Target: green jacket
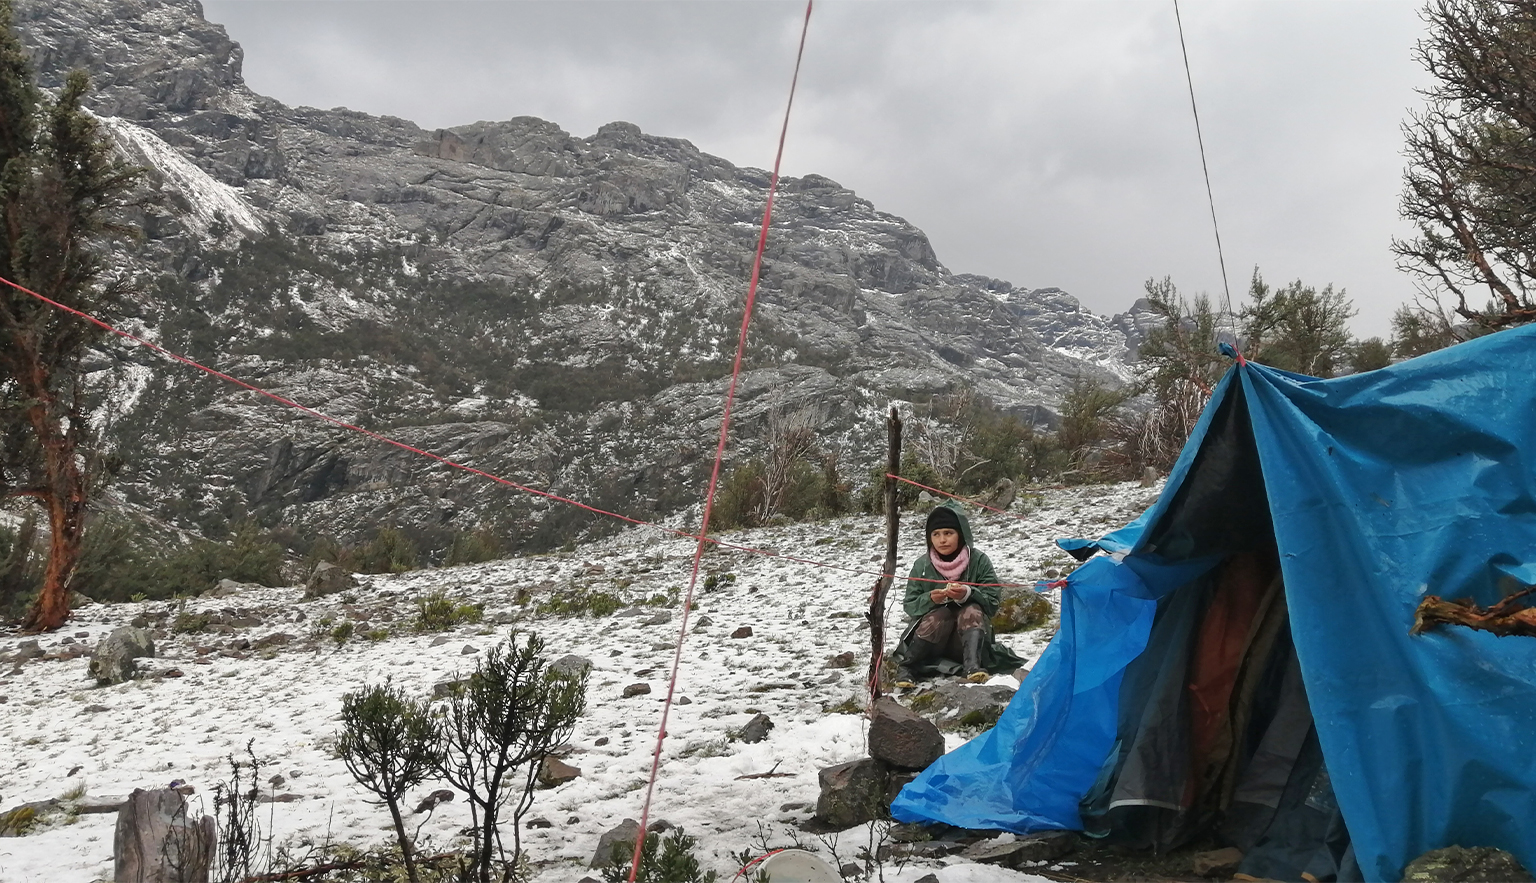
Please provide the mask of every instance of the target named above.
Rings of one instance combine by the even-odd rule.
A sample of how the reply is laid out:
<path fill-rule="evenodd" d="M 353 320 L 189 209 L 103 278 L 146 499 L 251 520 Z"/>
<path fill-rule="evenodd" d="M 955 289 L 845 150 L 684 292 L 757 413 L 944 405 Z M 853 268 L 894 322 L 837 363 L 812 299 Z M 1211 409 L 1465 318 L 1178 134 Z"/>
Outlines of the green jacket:
<path fill-rule="evenodd" d="M 974 547 L 968 516 L 956 507 L 947 503 L 942 504 L 956 513 L 965 547 L 970 550 L 970 561 L 957 582 L 984 584 L 971 586 L 972 593 L 969 600 L 977 602 L 989 618 L 997 613 L 1001 602 L 1001 588 L 993 566 L 986 554 Z M 927 550 L 925 537 L 925 550 L 922 556 L 913 563 L 906 586 L 904 601 L 905 612 L 915 621 L 936 607 L 929 596 L 930 591 L 943 586 L 944 579 L 933 566 Z"/>
<path fill-rule="evenodd" d="M 988 617 L 985 626 L 986 639 L 981 648 L 980 664 L 994 674 L 1010 673 L 1023 664 L 1023 660 L 994 637 L 990 620 L 1000 607 L 1002 591 L 995 571 L 988 557 L 974 547 L 968 518 L 958 507 L 945 503 L 958 517 L 961 535 L 970 551 L 970 561 L 958 582 L 986 584 L 971 586 L 972 594 L 968 600 L 979 604 Z M 925 536 L 925 552 L 911 567 L 904 597 L 904 608 L 912 621 L 904 631 L 893 654 L 893 659 L 916 677 L 962 674 L 962 668 L 958 661 L 946 658 L 931 659 L 915 664 L 911 656 L 911 641 L 919 620 L 936 606 L 928 595 L 933 589 L 942 586 L 943 582 L 928 582 L 943 579 L 934 568 L 928 555 Z"/>

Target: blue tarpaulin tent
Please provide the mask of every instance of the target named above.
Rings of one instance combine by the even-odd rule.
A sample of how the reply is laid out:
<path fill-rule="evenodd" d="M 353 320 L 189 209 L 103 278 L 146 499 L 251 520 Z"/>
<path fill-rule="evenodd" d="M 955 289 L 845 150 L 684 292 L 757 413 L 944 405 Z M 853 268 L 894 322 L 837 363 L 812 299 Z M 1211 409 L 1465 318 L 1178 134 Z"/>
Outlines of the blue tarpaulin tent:
<path fill-rule="evenodd" d="M 891 807 L 894 818 L 1023 833 L 1055 829 L 1081 830 L 1096 792 L 1095 819 L 1113 821 L 1114 788 L 1125 788 L 1127 758 L 1146 746 L 1128 734 L 1146 726 L 1148 697 L 1159 673 L 1182 652 L 1156 649 L 1163 636 L 1178 646 L 1173 601 L 1213 576 L 1234 551 L 1264 545 L 1278 562 L 1280 638 L 1299 670 L 1320 762 L 1353 851 L 1349 871 L 1369 880 L 1398 880 L 1405 864 L 1425 851 L 1450 845 L 1499 847 L 1536 869 L 1536 637 L 1502 637 L 1453 625 L 1411 636 L 1415 609 L 1428 593 L 1490 605 L 1536 581 L 1536 326 L 1501 332 L 1366 374 L 1319 380 L 1243 362 L 1224 376 L 1155 504 L 1134 522 L 1095 541 L 1062 541 L 1063 549 L 1093 556 L 1071 574 L 1063 591 L 1060 630 L 994 728 L 939 760 L 903 790 Z M 1282 674 L 1252 676 L 1253 683 L 1281 683 Z M 1123 802 L 1162 805 L 1152 798 Z"/>

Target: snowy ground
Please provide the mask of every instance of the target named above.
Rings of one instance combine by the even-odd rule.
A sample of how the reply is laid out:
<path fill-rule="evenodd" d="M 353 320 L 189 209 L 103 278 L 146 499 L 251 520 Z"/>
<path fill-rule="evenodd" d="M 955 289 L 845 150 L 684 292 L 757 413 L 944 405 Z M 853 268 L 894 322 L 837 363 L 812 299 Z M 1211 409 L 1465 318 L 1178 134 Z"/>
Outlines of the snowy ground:
<path fill-rule="evenodd" d="M 387 812 L 371 803 L 328 749 L 343 694 L 388 678 L 418 694 L 473 667 L 474 657 L 520 627 L 544 638 L 550 659 L 573 653 L 593 662 L 587 708 L 565 760 L 583 771 L 579 779 L 539 794 L 530 815 L 548 819 L 552 827 L 525 831 L 523 842 L 544 883 L 572 883 L 585 876 L 599 836 L 624 819 L 640 815 L 680 619 L 677 608 L 635 607 L 604 617 L 529 618 L 515 597 L 603 588 L 642 598 L 687 585 L 693 544 L 639 530 L 563 553 L 365 580 L 356 591 L 305 602 L 298 588 L 247 588 L 231 596 L 188 601 L 184 612 L 214 611 L 235 623 L 201 633 L 157 635 L 157 659 L 140 661 L 150 674 L 176 668 L 181 674 L 97 689 L 80 652 L 117 627 L 167 604 L 95 605 L 78 611 L 68 627 L 41 640 L 48 657 L 0 666 L 0 810 L 73 792 L 111 797 L 184 779 L 211 811 L 212 786 L 228 777 L 228 756 L 242 754 L 249 739 L 268 773 L 283 776 L 269 819 L 276 836 L 366 844 L 389 839 Z M 715 550 L 705 558 L 706 572 L 736 576 L 697 598 L 684 650 L 678 695 L 690 700 L 673 708 L 650 818 L 667 820 L 699 838 L 701 855 L 728 880 L 736 869 L 730 854 L 796 839 L 825 853 L 824 845 L 796 828 L 815 808 L 818 769 L 864 755 L 864 717 L 826 710 L 862 696 L 869 649 L 864 613 L 870 577 L 737 551 Z M 991 556 L 1003 580 L 1027 584 L 1071 563 L 1052 543 L 1058 536 L 1095 536 L 1126 522 L 1151 502 L 1156 490 L 1125 484 L 1031 491 L 1009 515 L 973 514 L 977 545 Z M 0 883 L 80 883 L 111 879 L 114 814 L 63 815 L 28 836 L 0 839 Z M 725 534 L 730 542 L 877 573 L 884 556 L 882 524 L 871 516 Z M 414 634 L 409 627 L 417 598 L 436 592 L 485 604 L 486 622 L 448 633 Z M 894 883 L 936 872 L 942 883 L 1041 879 L 952 859 L 947 867 L 913 864 L 885 876 Z M 468 821 L 461 799 L 440 808 L 422 831 L 440 845 Z M 765 741 L 746 745 L 730 735 L 761 711 L 776 725 Z M 1004 637 L 1027 660 L 1038 657 L 1053 627 Z M 919 515 L 903 525 L 901 570 L 922 550 Z M 339 647 L 328 632 L 344 619 L 355 622 L 354 636 Z M 0 659 L 14 653 L 23 636 L 0 633 Z M 852 668 L 827 668 L 829 658 L 849 650 L 858 660 Z M 621 699 L 627 685 L 649 683 L 650 694 Z M 865 832 L 857 828 L 843 835 L 845 856 Z M 254 647 L 273 633 L 291 635 L 291 642 Z M 775 769 L 789 778 L 738 779 Z M 741 626 L 752 626 L 751 638 L 730 637 Z"/>

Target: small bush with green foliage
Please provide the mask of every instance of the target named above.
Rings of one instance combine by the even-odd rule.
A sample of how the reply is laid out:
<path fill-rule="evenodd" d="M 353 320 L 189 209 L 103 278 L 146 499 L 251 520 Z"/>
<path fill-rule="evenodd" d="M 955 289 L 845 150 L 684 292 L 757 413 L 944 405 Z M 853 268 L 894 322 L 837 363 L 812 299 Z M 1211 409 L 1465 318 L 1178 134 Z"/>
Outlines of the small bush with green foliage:
<path fill-rule="evenodd" d="M 484 611 L 483 604 L 458 601 L 441 593 L 434 593 L 418 599 L 416 603 L 417 613 L 415 629 L 420 632 L 438 632 L 451 630 L 461 625 L 478 623 L 483 619 Z"/>
<path fill-rule="evenodd" d="M 627 600 L 621 591 L 608 591 L 572 585 L 569 589 L 556 591 L 542 598 L 536 606 L 536 612 L 541 615 L 570 616 L 588 616 L 597 617 L 608 616 L 627 606 Z"/>
<path fill-rule="evenodd" d="M 572 675 L 550 669 L 543 654 L 544 642 L 536 635 L 521 636 L 514 630 L 504 642 L 487 652 L 459 690 L 448 696 L 441 713 L 444 755 L 438 771 L 452 785 L 465 793 L 472 810 L 473 874 L 482 883 L 491 883 L 494 863 L 512 869 L 520 862 L 522 818 L 532 805 L 539 764 L 550 751 L 568 740 L 586 706 L 587 673 Z M 512 809 L 513 855 L 496 855 L 501 848 L 499 817 L 508 803 Z"/>
<path fill-rule="evenodd" d="M 635 883 L 713 883 L 717 878 L 716 872 L 703 870 L 694 851 L 697 839 L 685 834 L 681 828 L 673 828 L 664 838 L 656 832 L 647 832 L 641 852 L 640 863 L 635 875 Z M 628 880 L 633 859 L 633 846 L 619 843 L 614 844 L 612 858 L 613 864 L 603 870 L 604 883 L 621 883 Z"/>
<path fill-rule="evenodd" d="M 498 559 L 503 555 L 503 549 L 499 536 L 489 528 L 481 528 L 471 532 L 456 534 L 449 546 L 444 558 L 444 565 L 451 566 L 481 563 Z"/>
<path fill-rule="evenodd" d="M 414 841 L 406 832 L 400 804 L 409 789 L 418 785 L 440 766 L 442 760 L 441 739 L 435 719 L 426 702 L 412 699 L 387 682 L 343 697 L 340 729 L 335 740 L 336 750 L 355 780 L 379 798 L 389 810 L 409 880 L 418 883 L 419 879 L 414 852 Z"/>
<path fill-rule="evenodd" d="M 224 540 L 201 539 L 186 543 L 158 537 L 144 525 L 128 518 L 109 515 L 92 519 L 85 533 L 80 564 L 71 585 L 75 590 L 101 602 L 123 602 L 137 597 L 156 600 L 180 596 L 195 596 L 213 588 L 221 579 L 271 586 L 281 585 L 284 548 L 254 522 L 240 522 Z"/>

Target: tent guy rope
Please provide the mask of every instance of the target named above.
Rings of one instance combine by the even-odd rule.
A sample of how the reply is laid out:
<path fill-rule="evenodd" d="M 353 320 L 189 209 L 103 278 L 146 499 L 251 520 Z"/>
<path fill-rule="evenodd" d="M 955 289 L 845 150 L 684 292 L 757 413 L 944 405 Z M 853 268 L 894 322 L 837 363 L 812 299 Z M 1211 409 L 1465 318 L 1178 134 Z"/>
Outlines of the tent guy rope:
<path fill-rule="evenodd" d="M 656 782 L 661 764 L 667 725 L 673 705 L 690 615 L 706 543 L 711 514 L 728 437 L 728 431 L 757 291 L 779 178 L 786 137 L 803 56 L 814 0 L 807 0 L 789 91 L 770 180 L 739 332 L 730 383 L 727 390 L 715 456 L 704 504 L 690 579 L 683 601 L 678 632 L 667 690 L 665 695 L 628 878 L 629 883 L 635 883 L 641 861 Z"/>

